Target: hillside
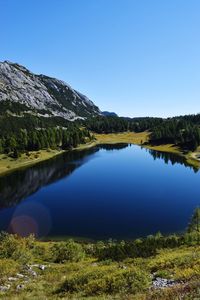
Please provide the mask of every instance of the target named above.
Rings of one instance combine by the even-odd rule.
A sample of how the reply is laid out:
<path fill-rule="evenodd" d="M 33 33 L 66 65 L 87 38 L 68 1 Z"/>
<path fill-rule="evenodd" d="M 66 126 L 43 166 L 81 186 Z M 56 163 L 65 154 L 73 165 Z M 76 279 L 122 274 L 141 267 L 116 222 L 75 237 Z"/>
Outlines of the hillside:
<path fill-rule="evenodd" d="M 4 62 L 0 62 L 0 111 L 1 115 L 7 114 L 9 115 L 21 117 L 25 115 L 30 115 L 39 116 L 47 118 L 52 117 L 60 117 L 66 120 L 73 121 L 77 119 L 83 118 L 100 114 L 100 110 L 93 102 L 64 82 L 60 80 L 42 75 L 37 75 L 31 72 L 22 65 L 6 61 Z"/>
<path fill-rule="evenodd" d="M 33 237 L 21 238 L 13 235 L 1 234 L 0 239 L 0 270 L 1 274 L 0 283 L 0 298 L 5 299 L 25 299 L 82 299 L 105 300 L 117 299 L 136 300 L 188 300 L 199 299 L 200 277 L 200 249 L 197 235 L 190 234 L 180 237 L 174 235 L 167 237 L 162 237 L 159 233 L 155 236 L 150 236 L 146 239 L 138 239 L 134 241 L 124 242 L 111 241 L 94 243 L 85 241 L 74 242 L 73 240 L 61 241 L 51 241 L 47 242 L 35 241 Z"/>

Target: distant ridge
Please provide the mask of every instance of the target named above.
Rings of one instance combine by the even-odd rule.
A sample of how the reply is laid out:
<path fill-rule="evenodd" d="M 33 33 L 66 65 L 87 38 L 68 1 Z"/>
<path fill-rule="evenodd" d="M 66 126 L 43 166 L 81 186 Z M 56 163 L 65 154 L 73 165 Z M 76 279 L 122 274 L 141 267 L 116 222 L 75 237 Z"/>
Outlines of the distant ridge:
<path fill-rule="evenodd" d="M 103 110 L 102 115 L 107 116 L 118 117 L 118 115 L 114 112 L 104 111 Z"/>

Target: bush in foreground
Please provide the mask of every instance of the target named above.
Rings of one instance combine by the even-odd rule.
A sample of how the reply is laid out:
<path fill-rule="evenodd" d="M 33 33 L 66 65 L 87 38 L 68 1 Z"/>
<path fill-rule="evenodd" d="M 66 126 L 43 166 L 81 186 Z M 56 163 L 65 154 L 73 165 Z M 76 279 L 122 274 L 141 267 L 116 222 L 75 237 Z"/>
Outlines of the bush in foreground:
<path fill-rule="evenodd" d="M 130 269 L 125 270 L 113 267 L 104 266 L 97 269 L 89 269 L 79 273 L 67 279 L 64 283 L 61 288 L 62 292 L 75 293 L 79 293 L 83 296 L 87 296 L 109 294 L 117 294 L 124 293 L 134 294 L 138 292 L 145 291 L 150 285 L 150 276 L 146 272 L 139 269 L 135 267 Z"/>
<path fill-rule="evenodd" d="M 28 263 L 32 260 L 32 253 L 31 251 L 34 246 L 34 241 L 35 241 L 33 236 L 30 236 L 26 238 L 23 238 L 16 235 L 4 233 L 0 233 L 0 259 L 12 259 L 16 261 L 18 261 L 23 264 Z"/>
<path fill-rule="evenodd" d="M 83 259 L 85 255 L 85 253 L 81 245 L 77 243 L 72 240 L 69 240 L 65 242 L 61 242 L 53 245 L 51 249 L 52 260 L 57 263 L 62 263 L 67 261 L 72 262 L 77 262 Z"/>

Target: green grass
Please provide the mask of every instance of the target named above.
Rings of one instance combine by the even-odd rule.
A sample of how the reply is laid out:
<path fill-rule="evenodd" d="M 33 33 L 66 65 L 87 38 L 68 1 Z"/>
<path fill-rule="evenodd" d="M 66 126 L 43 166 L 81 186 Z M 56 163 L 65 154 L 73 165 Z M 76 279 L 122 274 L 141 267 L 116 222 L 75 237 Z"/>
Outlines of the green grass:
<path fill-rule="evenodd" d="M 194 299 L 189 298 L 194 285 L 200 277 L 200 270 L 199 247 L 193 247 L 189 248 L 185 247 L 180 249 L 160 251 L 154 258 L 142 259 L 128 259 L 119 264 L 115 262 L 97 262 L 93 259 L 86 259 L 82 262 L 57 264 L 50 263 L 46 270 L 39 272 L 37 268 L 34 268 L 39 275 L 26 284 L 23 290 L 16 292 L 16 286 L 18 282 L 14 283 L 10 291 L 6 293 L 0 293 L 3 299 L 72 299 L 135 299 L 139 300 L 146 299 L 165 299 L 170 300 L 177 299 Z M 167 275 L 171 278 L 184 280 L 188 288 L 187 298 L 179 298 L 183 295 L 184 285 L 173 288 L 168 288 L 159 291 L 150 289 L 151 283 L 151 276 L 152 272 L 156 272 L 158 276 Z M 200 288 L 200 284 L 197 284 L 197 289 L 195 285 L 195 293 L 198 293 L 198 288 Z M 194 253 L 198 253 L 197 257 L 194 256 Z M 127 268 L 122 270 L 122 265 Z"/>
<path fill-rule="evenodd" d="M 0 299 L 9 299 L 13 300 L 30 299 L 76 299 L 107 300 L 111 299 L 144 300 L 160 300 L 199 299 L 200 295 L 200 246 L 183 246 L 172 249 L 165 249 L 157 250 L 155 255 L 145 258 L 140 257 L 134 258 L 128 257 L 122 261 L 100 260 L 90 253 L 95 244 L 86 242 L 82 242 L 75 245 L 72 243 L 67 249 L 68 253 L 66 259 L 55 263 L 55 259 L 52 249 L 58 249 L 57 254 L 61 259 L 60 253 L 63 243 L 57 242 L 47 242 L 35 241 L 31 238 L 25 240 L 14 236 L 8 236 L 5 243 L 0 242 L 0 247 L 3 247 L 4 251 L 0 253 L 0 285 L 6 286 L 9 283 L 11 287 L 8 291 L 0 292 Z M 152 288 L 152 275 L 160 277 L 174 279 L 178 283 L 173 287 L 158 289 Z M 43 264 L 47 266 L 45 270 L 40 270 L 37 266 L 31 267 L 37 274 L 37 276 L 31 276 L 25 267 L 26 263 L 31 264 Z M 28 276 L 29 281 L 25 281 L 25 278 L 17 278 L 18 273 Z M 16 281 L 9 281 L 8 277 L 16 277 Z M 81 249 L 84 249 L 85 255 L 80 257 Z M 16 289 L 20 283 L 24 287 L 21 289 Z M 70 252 L 72 256 L 68 256 L 70 250 Z"/>

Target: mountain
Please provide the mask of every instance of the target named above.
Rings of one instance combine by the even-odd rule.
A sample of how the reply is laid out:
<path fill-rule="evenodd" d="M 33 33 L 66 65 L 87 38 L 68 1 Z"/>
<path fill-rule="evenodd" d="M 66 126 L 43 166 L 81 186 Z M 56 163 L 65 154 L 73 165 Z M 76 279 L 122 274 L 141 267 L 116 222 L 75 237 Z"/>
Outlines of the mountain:
<path fill-rule="evenodd" d="M 115 112 L 103 111 L 102 114 L 103 116 L 107 116 L 118 117 L 118 116 Z"/>
<path fill-rule="evenodd" d="M 0 114 L 6 114 L 14 116 L 18 116 L 31 115 L 45 117 L 45 118 L 60 117 L 71 122 L 77 119 L 82 119 L 93 116 L 100 115 L 101 113 L 98 107 L 90 100 L 79 92 L 75 90 L 65 82 L 60 80 L 43 75 L 37 75 L 31 72 L 26 68 L 16 63 L 6 61 L 4 62 L 0 62 Z"/>

